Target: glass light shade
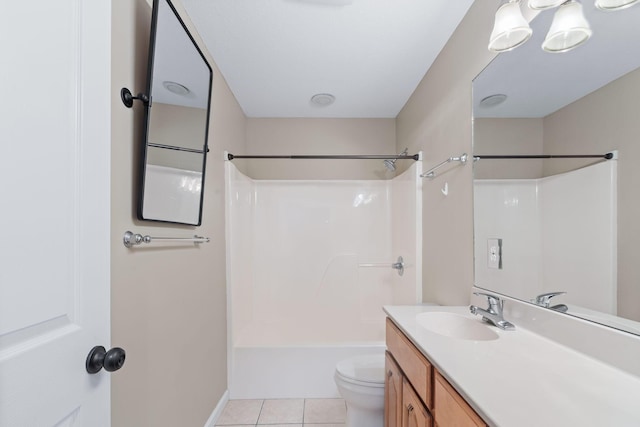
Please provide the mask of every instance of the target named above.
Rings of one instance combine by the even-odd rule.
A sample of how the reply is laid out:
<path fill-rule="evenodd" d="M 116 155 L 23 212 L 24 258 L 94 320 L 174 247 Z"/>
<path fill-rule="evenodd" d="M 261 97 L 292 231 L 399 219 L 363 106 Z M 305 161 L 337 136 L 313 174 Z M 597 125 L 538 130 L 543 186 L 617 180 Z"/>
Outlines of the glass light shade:
<path fill-rule="evenodd" d="M 542 45 L 543 50 L 550 52 L 565 52 L 575 48 L 588 40 L 592 34 L 590 26 L 583 13 L 581 4 L 576 1 L 569 1 L 561 6 L 555 13 L 553 21 Z"/>
<path fill-rule="evenodd" d="M 639 0 L 596 0 L 595 5 L 598 8 L 602 10 L 617 10 L 626 8 L 636 4 Z"/>
<path fill-rule="evenodd" d="M 528 3 L 529 8 L 536 10 L 542 10 L 552 8 L 559 6 L 567 0 L 529 0 Z"/>
<path fill-rule="evenodd" d="M 528 23 L 523 16 L 518 1 L 511 1 L 502 5 L 496 12 L 494 28 L 491 34 L 488 49 L 495 52 L 502 52 L 511 50 L 521 45 L 531 37 L 532 31 Z"/>

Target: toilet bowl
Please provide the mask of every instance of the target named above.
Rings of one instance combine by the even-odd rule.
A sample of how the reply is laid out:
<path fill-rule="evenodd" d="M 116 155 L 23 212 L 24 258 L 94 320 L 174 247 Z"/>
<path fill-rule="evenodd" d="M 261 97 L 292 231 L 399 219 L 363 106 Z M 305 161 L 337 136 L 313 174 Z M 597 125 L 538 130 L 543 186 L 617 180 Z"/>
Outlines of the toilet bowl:
<path fill-rule="evenodd" d="M 334 378 L 339 392 L 345 401 L 347 408 L 346 427 L 383 427 L 384 421 L 384 375 L 385 363 L 384 354 L 358 356 L 337 362 Z"/>

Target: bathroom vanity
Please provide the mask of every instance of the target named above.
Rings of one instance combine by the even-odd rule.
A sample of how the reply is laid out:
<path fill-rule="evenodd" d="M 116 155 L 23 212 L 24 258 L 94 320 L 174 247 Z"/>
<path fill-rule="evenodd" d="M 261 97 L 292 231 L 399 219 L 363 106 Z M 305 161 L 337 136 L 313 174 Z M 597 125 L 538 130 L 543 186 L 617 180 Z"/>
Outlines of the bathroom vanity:
<path fill-rule="evenodd" d="M 412 426 L 421 427 L 442 426 L 487 426 L 483 421 L 465 400 L 455 390 L 430 362 L 391 320 L 387 317 L 386 330 L 386 337 L 387 349 L 385 361 L 385 427 L 405 427 Z"/>
<path fill-rule="evenodd" d="M 640 408 L 637 404 L 637 397 L 640 393 L 640 378 L 636 373 L 575 347 L 571 349 L 569 340 L 561 345 L 555 337 L 546 337 L 524 320 L 531 316 L 526 306 L 519 314 L 513 311 L 506 313 L 517 327 L 514 331 L 504 331 L 487 325 L 477 316 L 471 315 L 467 307 L 420 306 L 386 306 L 387 319 L 386 342 L 385 427 L 404 426 L 432 427 L 465 426 L 598 426 L 609 425 L 619 427 L 640 425 Z M 626 336 L 621 336 L 615 331 L 606 331 L 605 335 L 596 335 L 604 341 L 594 347 L 607 348 L 607 355 L 637 349 L 637 337 L 631 337 L 630 347 L 626 347 Z M 537 314 L 536 322 L 577 337 L 584 336 L 584 328 L 604 328 L 594 324 L 562 325 L 563 319 L 544 318 L 547 313 Z"/>

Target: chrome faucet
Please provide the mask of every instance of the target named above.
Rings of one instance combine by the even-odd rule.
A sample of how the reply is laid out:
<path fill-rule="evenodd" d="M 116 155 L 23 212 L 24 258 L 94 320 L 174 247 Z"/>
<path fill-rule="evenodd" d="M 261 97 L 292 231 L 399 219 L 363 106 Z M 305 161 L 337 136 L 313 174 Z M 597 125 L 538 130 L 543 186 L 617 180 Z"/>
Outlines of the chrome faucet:
<path fill-rule="evenodd" d="M 562 291 L 556 291 L 554 292 L 550 292 L 538 295 L 532 302 L 538 305 L 546 308 L 550 308 L 550 299 L 556 296 L 566 294 L 566 292 Z"/>
<path fill-rule="evenodd" d="M 503 307 L 504 301 L 493 295 L 478 292 L 474 292 L 475 295 L 488 297 L 487 298 L 489 306 L 487 309 L 482 309 L 474 305 L 470 305 L 470 312 L 473 314 L 481 315 L 483 321 L 490 323 L 503 330 L 514 330 L 515 326 L 503 318 Z"/>

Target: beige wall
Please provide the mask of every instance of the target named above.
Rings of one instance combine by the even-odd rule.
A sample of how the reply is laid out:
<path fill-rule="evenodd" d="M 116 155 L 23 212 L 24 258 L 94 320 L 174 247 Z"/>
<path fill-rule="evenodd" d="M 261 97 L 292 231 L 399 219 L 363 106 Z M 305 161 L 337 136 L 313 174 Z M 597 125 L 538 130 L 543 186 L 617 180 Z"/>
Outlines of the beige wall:
<path fill-rule="evenodd" d="M 148 141 L 153 143 L 202 150 L 205 137 L 204 131 L 206 126 L 206 109 L 188 107 L 154 102 L 150 120 Z M 202 168 L 203 154 L 184 152 L 169 149 L 155 148 L 150 147 L 147 151 L 146 163 L 150 164 L 200 172 Z"/>
<path fill-rule="evenodd" d="M 395 119 L 272 119 L 250 118 L 247 122 L 247 152 L 253 154 L 309 155 L 357 154 L 394 154 L 396 150 Z M 384 179 L 392 176 L 384 166 L 382 160 L 291 160 L 247 160 L 247 172 L 252 178 L 261 179 Z M 402 160 L 407 164 L 413 160 Z"/>
<path fill-rule="evenodd" d="M 140 142 L 142 137 L 142 105 L 137 101 L 132 110 L 124 107 L 119 98 L 119 89 L 125 85 L 135 93 L 145 90 L 147 51 L 151 10 L 146 0 L 113 0 L 112 79 L 112 202 L 111 223 L 112 247 L 112 345 L 126 348 L 127 360 L 123 370 L 112 374 L 112 425 L 119 427 L 202 427 L 227 388 L 226 295 L 223 150 L 230 149 L 238 153 L 244 153 L 245 117 L 218 71 L 214 66 L 212 110 L 204 202 L 203 224 L 200 228 L 137 221 L 134 217 Z M 196 246 L 188 245 L 150 246 L 127 250 L 121 243 L 123 234 L 126 230 L 153 235 L 186 236 L 198 234 L 211 237 L 211 243 Z"/>
<path fill-rule="evenodd" d="M 636 166 L 640 155 L 640 145 L 637 140 L 640 133 L 640 121 L 637 116 L 640 109 L 640 70 L 636 70 L 551 115 L 547 116 L 544 121 L 545 140 L 544 145 L 545 153 L 564 154 L 599 154 L 615 150 L 619 150 L 618 171 L 618 315 L 640 321 L 640 269 L 638 262 L 640 235 L 640 227 L 638 223 L 640 216 L 640 198 L 638 197 L 640 184 L 640 169 Z M 558 164 L 549 162 L 545 166 L 545 174 L 556 174 Z"/>
<path fill-rule="evenodd" d="M 204 139 L 204 130 L 206 126 L 206 109 L 154 102 L 150 119 L 149 133 L 148 138 L 150 142 L 201 150 Z"/>
<path fill-rule="evenodd" d="M 487 42 L 492 26 L 497 3 L 490 1 L 475 1 L 460 25 L 397 118 L 397 150 L 408 146 L 411 152 L 423 150 L 425 155 L 424 168 L 428 168 L 450 157 L 465 153 L 472 154 L 472 114 L 471 81 L 489 62 L 493 56 L 487 49 Z M 423 300 L 445 304 L 461 305 L 468 303 L 473 279 L 473 238 L 472 167 L 470 162 L 464 167 L 451 164 L 447 171 L 433 180 L 425 180 L 423 188 Z M 448 182 L 449 194 L 445 197 L 439 190 Z"/>
<path fill-rule="evenodd" d="M 473 151 L 475 155 L 507 155 L 530 155 L 543 153 L 543 119 L 539 118 L 483 118 L 474 120 L 473 129 Z M 475 172 L 474 178 L 485 179 L 528 178 L 539 178 L 543 176 L 543 160 L 526 159 L 528 160 L 481 160 L 474 164 Z"/>

